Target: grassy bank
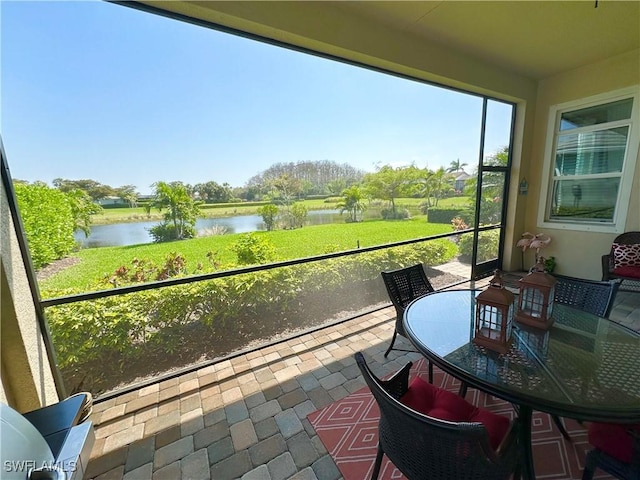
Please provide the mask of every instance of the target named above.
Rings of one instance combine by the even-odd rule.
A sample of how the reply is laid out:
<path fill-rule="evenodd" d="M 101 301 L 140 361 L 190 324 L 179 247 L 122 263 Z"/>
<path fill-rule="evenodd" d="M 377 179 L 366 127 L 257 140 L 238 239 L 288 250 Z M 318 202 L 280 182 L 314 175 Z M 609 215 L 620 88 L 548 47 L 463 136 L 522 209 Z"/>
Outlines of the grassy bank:
<path fill-rule="evenodd" d="M 137 207 L 133 208 L 125 207 L 120 208 L 113 208 L 103 209 L 102 214 L 92 216 L 92 223 L 96 225 L 133 222 L 156 220 L 159 221 L 163 219 L 163 213 L 153 208 L 148 215 L 144 207 Z M 204 204 L 200 206 L 201 212 L 201 216 L 205 218 L 211 218 L 226 217 L 240 215 L 254 215 L 258 214 L 258 209 L 266 203 L 263 202 L 249 202 L 240 204 L 236 203 L 230 204 L 225 203 L 217 204 Z M 306 200 L 302 203 L 310 210 L 329 209 L 336 208 L 336 204 L 340 199 L 335 198 L 324 200 Z"/>
<path fill-rule="evenodd" d="M 155 209 L 148 214 L 143 207 L 131 208 L 130 207 L 104 209 L 101 214 L 92 216 L 92 224 L 97 225 L 120 223 L 148 221 L 162 221 L 163 213 Z M 255 202 L 249 202 L 240 204 L 209 204 L 201 205 L 201 212 L 203 218 L 215 218 L 242 215 L 258 215 L 258 209 L 265 203 Z M 336 205 L 341 200 L 337 196 L 326 199 L 305 200 L 301 202 L 310 210 L 337 209 Z M 415 215 L 419 214 L 418 207 L 425 200 L 418 198 L 403 198 L 395 200 L 398 208 L 407 208 Z M 453 206 L 458 207 L 467 205 L 469 201 L 468 197 L 452 197 L 440 201 L 438 206 L 444 208 Z M 378 204 L 375 208 L 380 208 Z"/>
<path fill-rule="evenodd" d="M 98 282 L 106 276 L 113 274 L 116 269 L 123 265 L 130 266 L 133 258 L 149 260 L 160 266 L 170 252 L 177 252 L 186 258 L 188 271 L 194 271 L 200 262 L 206 271 L 212 271 L 207 255 L 208 252 L 214 252 L 218 261 L 227 269 L 236 263 L 236 257 L 231 248 L 241 234 L 231 234 L 165 243 L 87 249 L 79 251 L 76 255 L 81 261 L 40 283 L 43 296 L 47 297 L 47 290 L 58 289 L 96 290 Z M 409 220 L 395 221 L 376 220 L 350 224 L 337 224 L 310 226 L 294 230 L 281 230 L 270 232 L 255 232 L 274 245 L 278 260 L 306 257 L 325 253 L 329 251 L 338 251 L 383 244 L 404 240 L 451 232 L 451 226 L 442 224 L 427 224 L 423 215 Z M 103 288 L 109 288 L 107 283 Z"/>

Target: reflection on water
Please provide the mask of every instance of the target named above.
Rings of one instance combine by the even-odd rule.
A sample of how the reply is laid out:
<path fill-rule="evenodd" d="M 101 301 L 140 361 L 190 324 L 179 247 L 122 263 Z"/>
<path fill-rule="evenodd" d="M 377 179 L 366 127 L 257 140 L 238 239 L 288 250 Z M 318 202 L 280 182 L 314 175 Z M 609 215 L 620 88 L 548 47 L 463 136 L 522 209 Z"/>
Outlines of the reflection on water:
<path fill-rule="evenodd" d="M 149 233 L 149 229 L 159 223 L 157 220 L 140 222 L 99 225 L 92 226 L 90 235 L 87 239 L 82 232 L 75 232 L 75 240 L 80 243 L 83 248 L 89 248 L 111 246 L 121 246 L 152 243 L 153 239 Z M 262 217 L 258 215 L 242 215 L 229 217 L 198 219 L 196 223 L 196 231 L 212 228 L 217 225 L 225 227 L 228 233 L 245 233 L 253 231 L 266 230 Z M 317 225 L 344 222 L 345 217 L 340 215 L 337 210 L 313 210 L 308 212 L 307 225 Z"/>

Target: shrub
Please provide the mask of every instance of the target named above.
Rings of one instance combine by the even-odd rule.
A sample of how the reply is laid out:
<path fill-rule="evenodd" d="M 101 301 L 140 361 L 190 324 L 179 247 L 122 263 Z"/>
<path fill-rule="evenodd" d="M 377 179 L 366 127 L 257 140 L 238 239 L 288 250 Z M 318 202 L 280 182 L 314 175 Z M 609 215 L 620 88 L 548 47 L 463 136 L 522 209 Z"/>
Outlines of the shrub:
<path fill-rule="evenodd" d="M 480 262 L 487 261 L 498 257 L 498 250 L 500 230 L 490 230 L 490 231 L 479 232 L 477 256 L 477 261 Z M 459 243 L 460 255 L 469 259 L 471 258 L 473 246 L 473 234 L 469 233 L 461 235 Z"/>
<path fill-rule="evenodd" d="M 449 224 L 453 218 L 458 217 L 462 218 L 465 222 L 465 223 L 469 224 L 468 218 L 470 213 L 468 208 L 441 208 L 431 207 L 427 210 L 428 220 L 429 223 L 434 223 Z"/>
<path fill-rule="evenodd" d="M 71 205 L 68 196 L 59 190 L 51 188 L 43 183 L 26 184 L 16 183 L 15 191 L 34 267 L 37 270 L 53 261 L 64 257 L 72 252 L 75 246 L 74 232 L 75 228 L 75 222 Z"/>
<path fill-rule="evenodd" d="M 267 238 L 260 236 L 254 232 L 241 235 L 236 243 L 232 245 L 232 249 L 236 254 L 239 265 L 249 265 L 269 263 L 275 259 L 275 247 L 269 242 Z"/>
<path fill-rule="evenodd" d="M 297 202 L 293 204 L 292 203 L 290 212 L 291 216 L 291 228 L 302 228 L 304 225 L 308 215 L 308 209 L 302 202 Z"/>
<path fill-rule="evenodd" d="M 258 214 L 261 215 L 268 232 L 274 230 L 279 211 L 278 207 L 273 204 L 269 204 L 257 209 Z"/>
<path fill-rule="evenodd" d="M 77 381 L 89 373 L 102 388 L 116 386 L 100 379 L 107 374 L 117 378 L 117 384 L 128 374 L 127 365 L 147 365 L 149 375 L 160 368 L 158 357 L 174 368 L 185 358 L 222 355 L 220 343 L 243 349 L 248 343 L 266 339 L 300 327 L 301 322 L 319 324 L 348 310 L 361 309 L 387 298 L 380 277 L 380 271 L 405 267 L 413 264 L 436 265 L 448 262 L 457 252 L 456 245 L 447 240 L 436 240 L 343 257 L 180 285 L 50 307 L 46 311 L 61 368 L 66 381 L 71 378 Z M 136 260 L 134 265 L 121 275 L 121 282 L 150 281 L 161 269 L 146 260 Z M 163 270 L 168 278 L 186 273 L 186 260 L 177 254 L 168 255 Z M 254 234 L 247 234 L 239 248 L 249 255 L 262 252 L 266 239 Z M 48 296 L 71 295 L 75 291 L 46 292 Z M 325 302 L 329 298 L 340 299 L 335 302 Z M 187 357 L 187 352 L 195 353 L 192 357 Z"/>
<path fill-rule="evenodd" d="M 174 224 L 165 221 L 148 229 L 149 232 L 155 243 L 160 243 L 179 239 L 178 232 Z M 182 239 L 194 238 L 196 235 L 195 227 L 188 225 L 183 226 Z"/>
<path fill-rule="evenodd" d="M 381 211 L 381 215 L 383 219 L 388 220 L 408 219 L 410 216 L 408 209 L 404 208 L 396 208 L 395 211 L 390 208 L 383 208 Z"/>
<path fill-rule="evenodd" d="M 227 234 L 228 229 L 225 225 L 215 224 L 210 227 L 204 228 L 198 231 L 197 234 L 198 237 L 202 237 L 221 236 Z"/>

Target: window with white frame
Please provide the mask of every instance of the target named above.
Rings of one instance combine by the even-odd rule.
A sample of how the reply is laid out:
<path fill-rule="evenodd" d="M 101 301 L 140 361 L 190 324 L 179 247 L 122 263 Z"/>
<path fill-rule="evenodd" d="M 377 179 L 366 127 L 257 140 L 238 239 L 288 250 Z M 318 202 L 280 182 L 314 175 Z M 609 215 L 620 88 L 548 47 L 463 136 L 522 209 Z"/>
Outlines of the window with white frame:
<path fill-rule="evenodd" d="M 549 139 L 545 160 L 545 172 L 549 181 L 543 183 L 538 222 L 541 226 L 581 230 L 620 232 L 624 230 L 638 148 L 638 90 L 635 88 L 589 99 L 551 107 Z"/>

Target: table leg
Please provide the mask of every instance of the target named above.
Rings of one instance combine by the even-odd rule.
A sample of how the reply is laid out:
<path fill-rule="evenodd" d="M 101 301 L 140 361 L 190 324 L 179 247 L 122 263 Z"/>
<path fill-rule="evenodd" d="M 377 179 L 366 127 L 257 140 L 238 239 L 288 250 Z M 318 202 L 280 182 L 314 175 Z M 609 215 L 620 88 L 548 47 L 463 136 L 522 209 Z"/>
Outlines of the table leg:
<path fill-rule="evenodd" d="M 518 420 L 520 424 L 520 441 L 522 478 L 525 480 L 535 480 L 535 473 L 533 459 L 531 439 L 532 408 L 528 406 L 520 405 L 519 407 Z"/>

